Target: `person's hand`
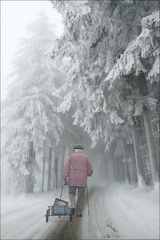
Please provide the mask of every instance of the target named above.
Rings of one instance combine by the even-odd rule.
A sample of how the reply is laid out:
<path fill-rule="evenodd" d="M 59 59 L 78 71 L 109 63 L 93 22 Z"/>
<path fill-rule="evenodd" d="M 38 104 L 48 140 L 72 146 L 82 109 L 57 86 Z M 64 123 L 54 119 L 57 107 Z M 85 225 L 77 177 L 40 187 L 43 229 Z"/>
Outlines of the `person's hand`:
<path fill-rule="evenodd" d="M 66 179 L 64 179 L 64 185 L 68 185 L 68 180 Z"/>

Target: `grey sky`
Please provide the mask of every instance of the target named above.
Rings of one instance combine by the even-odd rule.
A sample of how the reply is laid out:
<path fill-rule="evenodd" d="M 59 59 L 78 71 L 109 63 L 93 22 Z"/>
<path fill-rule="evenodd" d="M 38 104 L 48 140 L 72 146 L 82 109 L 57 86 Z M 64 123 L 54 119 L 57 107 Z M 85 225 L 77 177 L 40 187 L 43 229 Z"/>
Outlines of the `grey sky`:
<path fill-rule="evenodd" d="M 12 67 L 11 63 L 15 54 L 20 39 L 26 36 L 26 31 L 25 26 L 29 23 L 33 21 L 36 17 L 38 13 L 43 11 L 46 12 L 51 22 L 55 24 L 56 28 L 56 32 L 58 36 L 62 34 L 63 31 L 62 20 L 61 16 L 57 12 L 56 10 L 52 8 L 52 4 L 48 0 L 38 1 L 10 1 L 2 0 L 1 3 L 1 100 L 5 99 L 7 92 L 7 88 L 10 83 L 6 76 L 11 73 Z"/>

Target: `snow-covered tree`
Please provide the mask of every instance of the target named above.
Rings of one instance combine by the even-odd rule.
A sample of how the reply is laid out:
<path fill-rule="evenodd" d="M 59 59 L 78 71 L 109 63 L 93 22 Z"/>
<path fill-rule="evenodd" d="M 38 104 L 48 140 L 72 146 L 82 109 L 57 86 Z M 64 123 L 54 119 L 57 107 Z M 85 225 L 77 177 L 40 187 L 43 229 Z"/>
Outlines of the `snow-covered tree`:
<path fill-rule="evenodd" d="M 62 2 L 64 1 L 52 1 L 55 7 L 60 11 L 64 18 L 65 29 L 63 38 L 59 41 L 57 53 L 70 59 L 69 69 L 67 73 L 68 84 L 72 86 L 67 93 L 64 103 L 62 106 L 64 112 L 64 105 L 67 111 L 72 101 L 77 102 L 78 107 L 75 115 L 75 122 L 80 122 L 91 136 L 96 142 L 101 135 L 105 135 L 107 143 L 107 136 L 111 135 L 104 131 L 103 124 L 100 124 L 101 128 L 95 124 L 105 119 L 105 124 L 107 129 L 112 128 L 106 123 L 110 121 L 119 123 L 123 121 L 116 112 L 113 112 L 104 99 L 104 94 L 101 88 L 101 84 L 105 78 L 115 61 L 126 48 L 129 42 L 139 34 L 141 26 L 140 23 L 141 18 L 153 9 L 155 9 L 158 5 L 155 1 L 152 6 L 146 1 L 141 2 L 133 1 L 129 3 L 125 1 L 72 1 Z M 56 55 L 56 51 L 53 51 L 53 56 Z"/>
<path fill-rule="evenodd" d="M 64 98 L 64 102 L 60 105 L 59 110 L 64 112 L 68 110 L 72 105 L 76 103 L 77 107 L 74 114 L 74 123 L 83 127 L 93 140 L 94 146 L 100 138 L 104 139 L 107 147 L 114 141 L 116 141 L 117 135 L 121 132 L 126 142 L 131 143 L 131 122 L 133 123 L 133 108 L 132 99 L 124 100 L 125 95 L 130 94 L 131 86 L 124 80 L 124 85 L 117 89 L 115 88 L 110 94 L 110 83 L 104 80 L 110 75 L 110 71 L 116 62 L 125 51 L 129 43 L 141 33 L 141 19 L 149 14 L 158 8 L 158 1 L 153 1 L 151 5 L 148 1 L 136 1 L 131 1 L 60 1 L 52 1 L 54 6 L 57 8 L 64 18 L 65 29 L 63 38 L 58 41 L 58 46 L 57 51 L 53 50 L 52 58 L 58 56 L 69 58 L 70 62 L 68 69 L 66 72 L 68 83 L 66 87 L 66 95 Z M 154 103 L 154 99 L 150 97 L 150 103 Z M 124 132 L 118 130 L 123 128 Z M 142 65 L 139 60 L 139 67 Z M 134 116 L 134 121 L 138 118 Z"/>
<path fill-rule="evenodd" d="M 142 19 L 142 32 L 136 39 L 131 42 L 125 51 L 117 61 L 117 62 L 113 68 L 106 77 L 105 82 L 108 82 L 109 84 L 110 95 L 113 96 L 113 94 L 118 97 L 120 103 L 117 107 L 117 98 L 115 102 L 115 106 L 118 110 L 122 109 L 123 113 L 123 117 L 127 118 L 131 125 L 135 125 L 133 120 L 139 116 L 143 116 L 146 135 L 150 156 L 150 160 L 152 179 L 153 183 L 157 175 L 155 167 L 155 163 L 157 162 L 157 158 L 156 149 L 153 137 L 149 110 L 155 107 L 157 100 L 153 94 L 153 92 L 149 92 L 148 85 L 156 85 L 153 87 L 158 87 L 159 75 L 159 55 L 160 51 L 159 36 L 159 11 L 158 11 Z M 135 144 L 137 140 L 134 133 L 133 137 Z M 138 156 L 136 156 L 137 160 L 137 169 L 138 167 Z M 127 92 L 127 88 L 131 89 Z"/>
<path fill-rule="evenodd" d="M 28 34 L 27 38 L 23 39 L 14 60 L 14 72 L 13 74 L 14 80 L 10 88 L 10 90 L 5 111 L 7 115 L 5 123 L 7 134 L 7 140 L 4 148 L 5 156 L 10 165 L 11 172 L 10 177 L 13 173 L 14 177 L 10 179 L 10 185 L 13 181 L 21 186 L 16 186 L 17 191 L 24 191 L 29 192 L 33 191 L 34 179 L 34 171 L 39 170 L 40 160 L 36 158 L 36 154 L 43 151 L 44 139 L 50 144 L 55 145 L 59 143 L 61 134 L 63 127 L 61 119 L 56 110 L 56 105 L 58 102 L 58 95 L 56 95 L 56 88 L 53 81 L 57 81 L 57 77 L 55 67 L 50 60 L 48 52 L 49 52 L 55 40 L 54 27 L 49 22 L 45 15 L 41 14 L 36 21 L 28 26 Z"/>

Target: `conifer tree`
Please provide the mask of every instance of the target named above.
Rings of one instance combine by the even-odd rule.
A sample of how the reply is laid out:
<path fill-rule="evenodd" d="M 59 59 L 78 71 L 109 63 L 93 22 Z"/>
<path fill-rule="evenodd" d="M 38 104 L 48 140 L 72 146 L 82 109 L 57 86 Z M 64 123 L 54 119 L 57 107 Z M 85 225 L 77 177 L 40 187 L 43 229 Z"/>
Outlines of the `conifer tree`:
<path fill-rule="evenodd" d="M 5 154 L 9 163 L 10 167 L 9 171 L 11 172 L 10 176 L 13 175 L 10 180 L 11 187 L 12 189 L 12 182 L 18 183 L 15 189 L 20 192 L 33 192 L 33 188 L 35 183 L 34 172 L 40 170 L 41 161 L 40 158 L 36 158 L 36 155 L 43 152 L 44 139 L 50 144 L 56 145 L 59 141 L 63 126 L 59 115 L 56 111 L 56 105 L 58 102 L 58 97 L 56 94 L 56 88 L 53 81 L 57 81 L 55 66 L 52 63 L 48 54 L 55 40 L 54 27 L 49 22 L 45 15 L 41 14 L 36 21 L 28 25 L 28 36 L 22 40 L 14 61 L 14 71 L 13 76 L 14 80 L 10 88 L 9 96 L 7 100 L 7 104 L 5 111 L 7 115 L 6 120 L 6 124 L 7 140 L 4 148 Z"/>

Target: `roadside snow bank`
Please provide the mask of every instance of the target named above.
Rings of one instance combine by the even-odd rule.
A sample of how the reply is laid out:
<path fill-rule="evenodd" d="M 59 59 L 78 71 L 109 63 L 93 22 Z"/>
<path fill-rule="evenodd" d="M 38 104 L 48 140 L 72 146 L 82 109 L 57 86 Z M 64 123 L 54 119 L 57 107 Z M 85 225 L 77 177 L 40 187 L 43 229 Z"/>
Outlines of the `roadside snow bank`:
<path fill-rule="evenodd" d="M 112 220 L 113 224 L 117 227 L 121 237 L 125 239 L 159 239 L 159 185 L 157 182 L 155 189 L 151 190 L 148 188 L 135 188 L 131 186 L 125 185 L 115 184 L 109 187 L 109 188 L 105 195 L 106 201 L 105 200 L 107 211 L 107 213 Z"/>

